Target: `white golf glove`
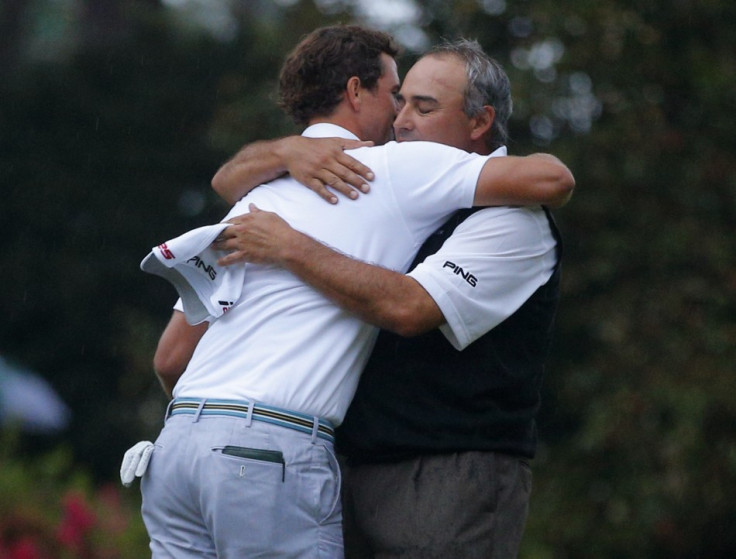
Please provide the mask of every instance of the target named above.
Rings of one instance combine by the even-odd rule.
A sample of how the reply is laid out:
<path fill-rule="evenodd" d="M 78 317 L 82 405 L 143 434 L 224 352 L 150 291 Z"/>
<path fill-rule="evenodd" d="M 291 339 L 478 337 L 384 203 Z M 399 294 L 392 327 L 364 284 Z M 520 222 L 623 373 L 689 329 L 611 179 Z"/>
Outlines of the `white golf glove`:
<path fill-rule="evenodd" d="M 125 453 L 121 467 L 120 476 L 122 484 L 126 487 L 130 487 L 136 477 L 142 477 L 146 470 L 152 454 L 154 447 L 153 443 L 146 441 L 141 441 L 132 447 Z"/>

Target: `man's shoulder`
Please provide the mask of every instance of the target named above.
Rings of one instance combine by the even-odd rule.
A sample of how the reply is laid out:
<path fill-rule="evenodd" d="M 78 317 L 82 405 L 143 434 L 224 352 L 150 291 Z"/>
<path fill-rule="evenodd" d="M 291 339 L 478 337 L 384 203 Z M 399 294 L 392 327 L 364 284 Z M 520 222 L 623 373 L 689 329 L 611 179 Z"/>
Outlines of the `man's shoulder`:
<path fill-rule="evenodd" d="M 384 149 L 387 153 L 400 152 L 431 153 L 464 154 L 468 155 L 468 153 L 460 149 L 447 145 L 435 142 L 415 140 L 413 141 L 405 141 L 401 142 L 393 141 L 388 142 L 382 146 L 378 146 L 369 149 Z"/>
<path fill-rule="evenodd" d="M 456 164 L 470 161 L 485 160 L 487 156 L 483 156 L 446 145 L 434 142 L 422 141 L 408 141 L 400 142 L 392 141 L 380 146 L 361 148 L 355 151 L 356 157 L 362 160 L 361 150 L 366 150 L 365 157 L 372 158 L 381 158 L 389 167 L 412 168 L 419 172 L 423 169 L 430 170 L 441 168 L 447 168 Z"/>
<path fill-rule="evenodd" d="M 498 232 L 507 231 L 511 236 L 525 230 L 530 231 L 546 236 L 551 236 L 550 226 L 544 210 L 541 206 L 493 206 L 495 207 L 479 208 L 466 218 L 455 230 L 459 233 L 484 230 L 492 230 Z"/>
<path fill-rule="evenodd" d="M 546 219 L 544 210 L 541 205 L 527 206 L 493 206 L 478 208 L 467 218 L 472 219 L 484 220 L 506 216 L 516 219 L 536 220 L 541 218 Z"/>

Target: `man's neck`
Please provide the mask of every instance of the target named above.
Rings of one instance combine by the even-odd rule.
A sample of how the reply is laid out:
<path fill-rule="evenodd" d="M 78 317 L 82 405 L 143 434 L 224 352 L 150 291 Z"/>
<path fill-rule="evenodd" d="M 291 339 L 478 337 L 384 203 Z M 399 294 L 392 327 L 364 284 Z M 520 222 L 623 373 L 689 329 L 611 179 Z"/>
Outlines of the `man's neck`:
<path fill-rule="evenodd" d="M 472 142 L 467 151 L 471 153 L 476 153 L 480 155 L 489 155 L 493 150 L 489 149 L 485 141 L 482 137 L 481 139 Z"/>

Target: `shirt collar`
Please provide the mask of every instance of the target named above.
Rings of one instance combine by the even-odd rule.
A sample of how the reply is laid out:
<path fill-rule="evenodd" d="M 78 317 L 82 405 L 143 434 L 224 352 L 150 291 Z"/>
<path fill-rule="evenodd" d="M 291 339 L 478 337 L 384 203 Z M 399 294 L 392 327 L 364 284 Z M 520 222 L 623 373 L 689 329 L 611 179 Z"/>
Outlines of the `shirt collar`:
<path fill-rule="evenodd" d="M 303 131 L 302 136 L 313 138 L 336 137 L 359 140 L 357 136 L 343 127 L 329 123 L 318 123 L 310 126 Z"/>
<path fill-rule="evenodd" d="M 340 126 L 330 123 L 317 123 L 308 127 L 303 131 L 302 136 L 313 138 L 338 137 L 342 138 L 360 140 L 357 136 L 348 130 Z M 495 157 L 507 155 L 507 146 L 501 146 L 491 153 L 490 155 Z"/>

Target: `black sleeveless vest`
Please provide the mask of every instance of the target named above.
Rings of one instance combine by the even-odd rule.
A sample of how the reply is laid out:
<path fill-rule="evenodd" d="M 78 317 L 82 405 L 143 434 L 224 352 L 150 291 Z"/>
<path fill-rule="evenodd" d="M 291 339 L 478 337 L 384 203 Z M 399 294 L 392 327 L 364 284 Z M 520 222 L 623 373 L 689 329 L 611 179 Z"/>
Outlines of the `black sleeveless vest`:
<path fill-rule="evenodd" d="M 381 332 L 344 421 L 337 431 L 337 448 L 352 464 L 402 460 L 420 454 L 458 452 L 473 450 L 501 452 L 528 458 L 534 457 L 537 437 L 535 419 L 540 403 L 540 391 L 544 370 L 544 363 L 550 348 L 554 318 L 558 301 L 561 269 L 561 240 L 551 215 L 547 212 L 553 234 L 557 242 L 557 264 L 549 281 L 538 289 L 515 313 L 462 351 L 455 350 L 438 329 L 413 338 L 403 338 L 386 330 Z M 460 211 L 424 243 L 411 268 L 437 251 L 458 225 L 476 209 Z"/>

